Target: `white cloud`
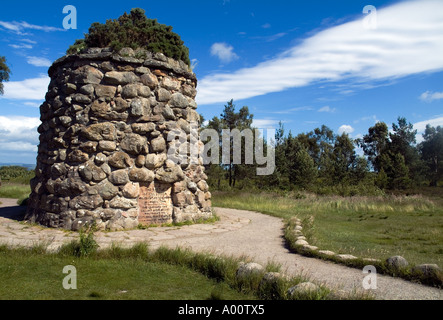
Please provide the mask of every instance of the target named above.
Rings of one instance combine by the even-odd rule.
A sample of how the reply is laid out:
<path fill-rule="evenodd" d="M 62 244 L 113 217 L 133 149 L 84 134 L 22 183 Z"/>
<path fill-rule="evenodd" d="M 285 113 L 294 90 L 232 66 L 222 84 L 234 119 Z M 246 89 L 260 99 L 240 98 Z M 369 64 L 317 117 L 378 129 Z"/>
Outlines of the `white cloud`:
<path fill-rule="evenodd" d="M 199 63 L 198 59 L 192 59 L 191 62 L 191 69 L 194 70 L 195 70 Z"/>
<path fill-rule="evenodd" d="M 20 39 L 20 41 L 25 42 L 32 44 L 37 44 L 37 42 L 33 40 L 27 39 Z"/>
<path fill-rule="evenodd" d="M 355 130 L 352 126 L 348 125 L 342 125 L 338 130 L 338 132 L 341 136 L 344 133 L 349 134 L 353 133 Z"/>
<path fill-rule="evenodd" d="M 443 99 L 443 92 L 436 92 L 426 91 L 420 96 L 420 100 L 427 102 L 432 102 L 436 100 L 440 100 Z"/>
<path fill-rule="evenodd" d="M 47 76 L 41 76 L 38 78 L 26 79 L 22 81 L 12 81 L 4 83 L 4 94 L 2 98 L 8 99 L 31 100 L 38 100 L 43 101 L 45 97 L 51 79 Z"/>
<path fill-rule="evenodd" d="M 15 22 L 17 21 L 10 22 L 0 21 L 0 26 L 8 30 L 16 33 L 20 35 L 26 35 L 23 31 L 27 29 L 36 30 L 47 32 L 60 31 L 67 31 L 64 29 L 55 27 L 34 25 L 24 21 L 20 22 Z"/>
<path fill-rule="evenodd" d="M 37 129 L 41 122 L 40 122 L 39 118 L 16 116 L 0 116 L 0 150 L 5 151 L 23 151 L 36 152 L 39 139 L 39 135 Z"/>
<path fill-rule="evenodd" d="M 336 112 L 336 108 L 332 108 L 329 106 L 325 106 L 321 108 L 317 111 L 320 112 L 330 113 L 334 113 Z"/>
<path fill-rule="evenodd" d="M 280 121 L 281 120 L 262 119 L 254 119 L 252 125 L 254 127 L 260 129 L 275 129 L 277 128 Z"/>
<path fill-rule="evenodd" d="M 290 109 L 279 111 L 273 111 L 269 113 L 278 114 L 290 114 L 295 112 L 306 111 L 312 111 L 313 109 L 312 107 L 308 106 L 304 106 L 300 107 L 295 107 Z"/>
<path fill-rule="evenodd" d="M 28 44 L 9 44 L 9 46 L 15 49 L 32 49 L 33 47 L 32 45 Z"/>
<path fill-rule="evenodd" d="M 49 67 L 53 64 L 52 63 L 49 59 L 41 57 L 40 57 L 31 56 L 27 57 L 27 62 L 32 65 L 39 67 Z"/>
<path fill-rule="evenodd" d="M 439 118 L 435 118 L 423 121 L 413 124 L 415 130 L 417 130 L 417 134 L 416 139 L 418 144 L 419 143 L 423 141 L 423 139 L 422 135 L 425 131 L 426 127 L 428 124 L 432 126 L 432 127 L 436 127 L 440 126 L 443 127 L 443 117 L 437 117 Z"/>
<path fill-rule="evenodd" d="M 211 47 L 211 56 L 215 56 L 221 60 L 221 62 L 226 63 L 232 62 L 234 60 L 238 59 L 238 56 L 235 54 L 234 49 L 231 45 L 224 43 L 214 43 Z"/>
<path fill-rule="evenodd" d="M 268 29 L 271 28 L 271 24 L 270 23 L 266 23 L 262 25 L 263 30 L 264 29 Z"/>
<path fill-rule="evenodd" d="M 426 124 L 427 126 L 428 124 L 434 127 L 441 126 L 443 126 L 443 117 L 438 117 L 440 118 L 436 118 L 423 121 L 416 123 L 413 125 L 415 130 L 416 129 L 419 132 L 424 132 L 426 128 Z"/>
<path fill-rule="evenodd" d="M 2 21 L 0 21 L 0 26 L 11 31 L 18 32 L 19 32 L 21 28 L 16 24 Z"/>
<path fill-rule="evenodd" d="M 232 73 L 212 74 L 200 80 L 198 98 L 198 104 L 208 104 L 224 102 L 228 97 L 237 100 L 245 99 L 274 92 L 279 92 L 290 88 L 307 86 L 319 81 L 336 82 L 346 80 L 353 83 L 368 83 L 395 79 L 415 74 L 439 71 L 443 69 L 443 16 L 443 1 L 429 0 L 414 0 L 395 4 L 377 11 L 377 30 L 366 29 L 363 23 L 364 14 L 359 19 L 326 29 L 308 38 L 271 60 L 265 61 L 251 68 L 244 68 Z M 226 56 L 233 51 L 227 50 Z"/>
<path fill-rule="evenodd" d="M 257 36 L 251 37 L 251 39 L 264 40 L 262 41 L 268 42 L 272 42 L 281 38 L 287 35 L 289 33 L 284 32 L 280 32 L 282 33 L 279 33 L 267 36 Z"/>
<path fill-rule="evenodd" d="M 24 105 L 37 108 L 40 107 L 40 103 L 32 102 L 24 102 L 23 105 Z"/>
<path fill-rule="evenodd" d="M 17 141 L 9 142 L 1 142 L 0 140 L 0 150 L 5 151 L 20 151 L 33 152 L 37 152 L 38 150 L 38 146 L 30 143 L 24 142 L 15 142 Z"/>
<path fill-rule="evenodd" d="M 357 123 L 370 121 L 374 123 L 374 124 L 380 121 L 378 120 L 376 115 L 371 115 L 373 116 L 366 116 L 356 120 L 354 120 L 354 124 L 358 124 Z"/>

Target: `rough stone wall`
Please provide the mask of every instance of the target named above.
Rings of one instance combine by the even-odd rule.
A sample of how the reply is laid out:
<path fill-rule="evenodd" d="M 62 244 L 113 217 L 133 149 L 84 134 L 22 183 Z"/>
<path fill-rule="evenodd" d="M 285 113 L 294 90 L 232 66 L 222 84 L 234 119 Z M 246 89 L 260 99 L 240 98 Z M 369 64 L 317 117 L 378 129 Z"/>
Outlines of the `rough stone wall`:
<path fill-rule="evenodd" d="M 201 164 L 176 164 L 168 158 L 167 152 L 172 142 L 168 142 L 168 133 L 175 129 L 182 129 L 190 140 L 190 123 L 200 121 L 195 101 L 197 80 L 186 64 L 167 58 L 162 54 L 154 54 L 141 50 L 123 49 L 118 55 L 107 49 L 92 48 L 85 54 L 66 56 L 56 61 L 49 70 L 51 80 L 45 102 L 41 106 L 40 144 L 38 150 L 36 177 L 31 183 L 32 192 L 29 203 L 26 219 L 50 227 L 78 230 L 87 223 L 95 222 L 99 229 L 118 230 L 135 228 L 140 224 L 159 224 L 211 217 L 211 197 L 206 181 L 207 177 Z"/>

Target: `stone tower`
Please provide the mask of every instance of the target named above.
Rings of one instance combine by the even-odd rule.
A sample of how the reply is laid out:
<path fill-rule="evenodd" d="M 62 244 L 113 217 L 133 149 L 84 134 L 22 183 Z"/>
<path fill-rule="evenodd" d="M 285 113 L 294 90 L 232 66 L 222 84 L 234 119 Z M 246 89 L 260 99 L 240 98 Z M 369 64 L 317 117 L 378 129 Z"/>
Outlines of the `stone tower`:
<path fill-rule="evenodd" d="M 146 225 L 179 222 L 211 217 L 211 196 L 201 162 L 178 163 L 169 159 L 168 152 L 173 145 L 168 136 L 172 130 L 182 130 L 189 141 L 193 133 L 190 123 L 198 123 L 200 119 L 195 101 L 197 81 L 196 76 L 185 63 L 168 58 L 160 53 L 153 54 L 142 49 L 134 50 L 125 47 L 117 54 L 106 48 L 90 48 L 83 54 L 69 55 L 55 61 L 49 70 L 51 80 L 45 101 L 41 107 L 40 144 L 38 150 L 36 177 L 31 183 L 32 193 L 30 197 L 26 219 L 49 227 L 79 230 L 83 225 L 94 222 L 99 229 L 118 230 L 136 228 L 139 224 Z"/>

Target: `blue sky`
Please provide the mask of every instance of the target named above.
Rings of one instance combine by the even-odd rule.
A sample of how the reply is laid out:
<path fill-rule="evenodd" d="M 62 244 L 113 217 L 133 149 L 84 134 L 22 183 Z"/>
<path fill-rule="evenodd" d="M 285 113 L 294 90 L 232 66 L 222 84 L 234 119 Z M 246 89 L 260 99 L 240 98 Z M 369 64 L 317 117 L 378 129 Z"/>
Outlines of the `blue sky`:
<path fill-rule="evenodd" d="M 8 1 L 2 4 L 0 15 L 0 56 L 5 56 L 12 71 L 10 82 L 5 83 L 5 95 L 0 97 L 0 163 L 8 162 L 35 163 L 38 140 L 39 106 L 43 100 L 48 84 L 47 71 L 51 63 L 62 56 L 75 39 L 82 38 L 92 23 L 116 18 L 135 7 L 145 8 L 148 17 L 157 19 L 161 23 L 173 26 L 189 48 L 194 70 L 199 80 L 197 101 L 199 105 L 198 111 L 207 119 L 220 115 L 227 101 L 234 99 L 237 107 L 248 106 L 254 115 L 256 126 L 263 129 L 277 127 L 279 121 L 283 122 L 286 130 L 295 134 L 310 131 L 324 124 L 337 132 L 348 132 L 352 138 L 360 137 L 379 120 L 391 125 L 400 116 L 404 116 L 422 133 L 426 124 L 443 125 L 443 0 L 384 1 L 380 0 L 294 1 L 283 0 L 265 1 L 257 0 L 131 1 L 58 1 Z M 63 30 L 64 5 L 74 5 L 77 10 L 77 30 Z M 364 14 L 362 9 L 371 4 L 375 10 Z"/>

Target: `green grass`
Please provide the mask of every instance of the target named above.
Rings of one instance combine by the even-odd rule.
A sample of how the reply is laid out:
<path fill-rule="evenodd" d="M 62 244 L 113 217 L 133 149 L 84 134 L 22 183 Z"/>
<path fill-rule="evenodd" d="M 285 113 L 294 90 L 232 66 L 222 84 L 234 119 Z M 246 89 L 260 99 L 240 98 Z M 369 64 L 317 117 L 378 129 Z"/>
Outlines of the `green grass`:
<path fill-rule="evenodd" d="M 29 184 L 24 184 L 12 182 L 2 182 L 2 186 L 0 188 L 0 198 L 18 199 L 18 203 L 20 204 L 24 199 L 28 198 L 31 192 L 31 189 Z"/>
<path fill-rule="evenodd" d="M 240 292 L 232 288 L 225 282 L 219 282 L 185 266 L 163 262 L 153 259 L 146 259 L 138 250 L 128 251 L 115 249 L 88 257 L 76 257 L 65 253 L 49 254 L 36 250 L 16 249 L 12 250 L 5 247 L 0 247 L 0 299 L 23 300 L 94 300 L 98 299 L 105 300 L 203 300 L 216 298 L 221 299 L 233 300 L 254 299 L 253 295 Z M 77 290 L 65 290 L 62 285 L 64 277 L 63 268 L 68 265 L 76 266 L 77 273 Z"/>
<path fill-rule="evenodd" d="M 371 197 L 361 197 L 320 196 L 304 193 L 289 193 L 285 195 L 279 195 L 268 193 L 254 194 L 246 193 L 213 193 L 213 206 L 225 207 L 255 211 L 283 218 L 287 220 L 295 216 L 303 220 L 305 227 L 303 231 L 310 244 L 317 246 L 321 249 L 342 253 L 352 254 L 359 257 L 382 259 L 395 255 L 402 255 L 412 264 L 433 263 L 443 267 L 443 200 L 440 194 L 429 197 L 420 195 L 406 195 Z"/>
<path fill-rule="evenodd" d="M 280 266 L 274 263 L 268 264 L 263 271 L 251 274 L 243 278 L 238 278 L 237 271 L 241 261 L 249 261 L 247 257 L 240 258 L 217 256 L 204 253 L 196 253 L 186 249 L 170 249 L 162 247 L 154 251 L 150 251 L 145 243 L 136 244 L 131 248 L 123 248 L 115 245 L 103 250 L 90 250 L 86 255 L 75 249 L 85 244 L 74 241 L 65 245 L 55 253 L 48 253 L 44 244 L 38 245 L 31 248 L 10 248 L 4 245 L 0 247 L 0 299 L 21 300 L 191 300 L 251 300 L 255 299 L 274 300 L 300 299 L 305 300 L 346 299 L 371 299 L 370 295 L 352 293 L 347 296 L 340 296 L 321 285 L 317 291 L 302 293 L 296 296 L 288 296 L 288 289 L 293 286 L 310 280 L 303 276 L 287 277 L 278 277 L 275 281 L 264 284 L 262 280 L 266 272 L 280 272 Z M 75 266 L 77 273 L 77 290 L 67 290 L 63 288 L 63 280 L 68 275 L 63 273 L 64 266 Z"/>

